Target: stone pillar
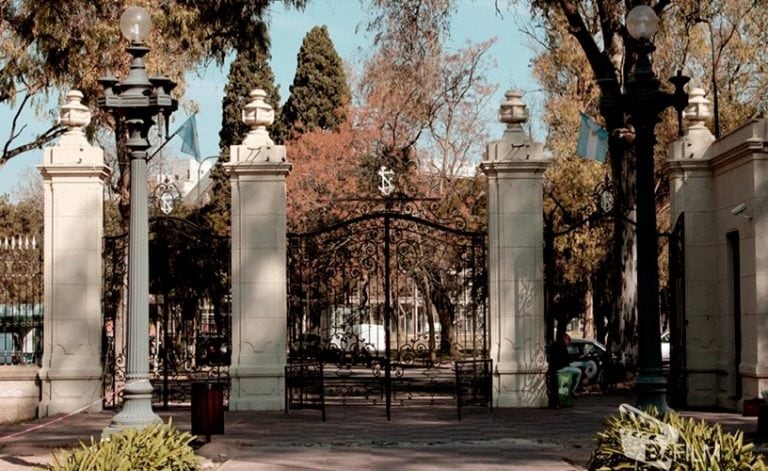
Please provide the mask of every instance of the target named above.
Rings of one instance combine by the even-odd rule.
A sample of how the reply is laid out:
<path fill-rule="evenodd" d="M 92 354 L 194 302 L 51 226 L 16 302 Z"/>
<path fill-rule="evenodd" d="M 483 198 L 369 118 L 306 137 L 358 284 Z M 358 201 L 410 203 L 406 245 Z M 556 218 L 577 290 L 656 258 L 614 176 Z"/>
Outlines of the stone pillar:
<path fill-rule="evenodd" d="M 494 405 L 500 407 L 541 407 L 547 405 L 545 339 L 543 255 L 543 174 L 549 163 L 543 154 L 543 144 L 532 142 L 521 125 L 528 120 L 528 113 L 519 92 L 508 91 L 501 106 L 499 118 L 507 127 L 501 140 L 488 145 L 485 160 L 479 165 L 488 178 L 488 194 L 489 294 L 491 353 L 494 364 Z"/>
<path fill-rule="evenodd" d="M 717 254 L 722 241 L 718 240 L 716 219 L 714 214 L 715 186 L 711 161 L 712 155 L 711 148 L 715 138 L 705 124 L 712 115 L 704 90 L 695 87 L 690 93 L 689 105 L 684 112 L 687 128 L 685 135 L 671 144 L 668 163 L 670 188 L 671 224 L 675 225 L 681 214 L 684 218 L 685 276 L 685 310 L 688 405 L 714 405 L 718 379 L 717 366 L 717 348 L 720 329 L 713 320 L 718 318 L 719 308 L 718 258 L 712 254 Z"/>
<path fill-rule="evenodd" d="M 102 317 L 101 302 L 102 280 L 102 254 L 104 188 L 111 172 L 104 163 L 102 148 L 90 146 L 82 130 L 90 121 L 90 111 L 81 103 L 82 93 L 74 90 L 67 94 L 67 103 L 62 107 L 59 123 L 68 127 L 56 146 L 44 148 L 44 164 L 38 167 L 44 179 L 44 321 L 42 366 L 39 373 L 42 387 L 42 396 L 38 411 L 40 417 L 76 411 L 85 408 L 91 411 L 101 411 L 102 379 L 101 349 L 102 339 Z"/>
<path fill-rule="evenodd" d="M 284 368 L 286 364 L 287 310 L 286 211 L 286 177 L 292 167 L 286 160 L 285 147 L 274 145 L 265 128 L 274 121 L 274 111 L 264 100 L 266 92 L 257 89 L 250 93 L 250 101 L 243 110 L 242 119 L 251 129 L 241 145 L 233 145 L 230 149 L 230 162 L 225 165 L 230 177 L 231 189 L 232 283 L 232 351 L 230 410 L 281 410 L 284 405 Z"/>

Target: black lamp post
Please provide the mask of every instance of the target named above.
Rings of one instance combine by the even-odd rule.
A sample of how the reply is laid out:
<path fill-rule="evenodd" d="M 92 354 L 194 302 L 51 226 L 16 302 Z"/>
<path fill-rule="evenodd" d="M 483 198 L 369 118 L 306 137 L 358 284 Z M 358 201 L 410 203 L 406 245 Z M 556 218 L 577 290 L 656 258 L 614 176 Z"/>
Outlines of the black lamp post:
<path fill-rule="evenodd" d="M 636 66 L 626 86 L 623 103 L 624 111 L 629 114 L 635 129 L 636 174 L 637 268 L 638 321 L 639 351 L 638 365 L 639 373 L 636 388 L 638 406 L 642 408 L 653 405 L 662 412 L 669 409 L 666 402 L 666 381 L 662 374 L 661 362 L 658 262 L 658 248 L 656 222 L 654 167 L 655 127 L 660 119 L 660 113 L 672 105 L 680 114 L 688 103 L 688 94 L 682 89 L 689 79 L 680 73 L 669 80 L 675 85 L 674 94 L 660 91 L 660 82 L 652 69 L 650 54 L 656 49 L 649 39 L 656 33 L 658 19 L 653 9 L 645 4 L 632 9 L 627 17 L 627 27 L 631 36 L 638 40 L 638 56 Z"/>
<path fill-rule="evenodd" d="M 117 122 L 122 121 L 127 132 L 127 146 L 131 164 L 129 230 L 128 275 L 128 340 L 126 348 L 126 382 L 123 407 L 104 431 L 104 436 L 128 428 L 141 429 L 161 420 L 152 410 L 151 401 L 153 389 L 149 380 L 149 318 L 148 314 L 149 296 L 147 182 L 148 133 L 154 123 L 153 118 L 160 113 L 167 118 L 177 109 L 177 101 L 169 95 L 176 84 L 166 77 L 148 77 L 143 58 L 150 51 L 143 42 L 150 30 L 151 22 L 148 12 L 141 7 L 128 7 L 121 17 L 120 25 L 123 35 L 132 42 L 126 50 L 133 58 L 128 76 L 122 81 L 110 76 L 98 80 L 105 90 L 104 96 L 98 99 L 98 106 L 113 113 Z"/>

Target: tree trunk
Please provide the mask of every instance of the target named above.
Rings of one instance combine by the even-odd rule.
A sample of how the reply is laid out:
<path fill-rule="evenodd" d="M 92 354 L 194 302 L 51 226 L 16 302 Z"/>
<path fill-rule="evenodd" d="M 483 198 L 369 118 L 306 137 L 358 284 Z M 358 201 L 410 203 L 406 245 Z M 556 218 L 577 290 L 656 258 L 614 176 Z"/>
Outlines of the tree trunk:
<path fill-rule="evenodd" d="M 585 307 L 583 317 L 583 326 L 582 337 L 591 339 L 595 337 L 595 329 L 594 306 L 593 298 L 594 294 L 592 288 L 590 287 L 585 291 L 584 302 Z"/>
<path fill-rule="evenodd" d="M 635 153 L 625 148 L 622 164 L 614 176 L 614 181 L 619 182 L 619 190 L 622 195 L 621 201 L 625 202 L 624 217 L 616 217 L 614 227 L 614 239 L 612 259 L 618 261 L 611 275 L 611 291 L 615 293 L 613 306 L 611 311 L 613 315 L 609 322 L 608 343 L 611 351 L 617 353 L 626 366 L 633 366 L 637 357 L 636 331 L 637 327 L 637 278 L 636 255 L 636 235 L 635 226 L 626 220 L 635 220 L 634 202 L 631 195 L 635 195 L 635 177 L 634 173 Z"/>

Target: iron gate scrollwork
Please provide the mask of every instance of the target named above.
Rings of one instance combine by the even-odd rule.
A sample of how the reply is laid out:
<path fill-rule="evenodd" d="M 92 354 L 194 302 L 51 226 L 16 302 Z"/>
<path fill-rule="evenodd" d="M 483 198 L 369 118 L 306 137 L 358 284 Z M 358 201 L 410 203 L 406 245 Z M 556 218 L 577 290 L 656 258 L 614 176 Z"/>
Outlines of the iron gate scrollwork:
<path fill-rule="evenodd" d="M 680 407 L 687 405 L 687 380 L 686 333 L 687 323 L 685 309 L 685 244 L 684 213 L 680 213 L 670 239 L 669 262 L 670 294 L 671 302 L 670 325 L 670 354 L 669 377 L 669 401 L 673 406 Z"/>
<path fill-rule="evenodd" d="M 164 407 L 190 404 L 192 383 L 201 381 L 223 383 L 227 404 L 229 389 L 229 370 L 231 350 L 230 269 L 230 243 L 228 237 L 217 236 L 187 220 L 170 216 L 150 219 L 149 251 L 150 277 L 149 373 L 153 388 L 153 403 Z M 127 236 L 122 235 L 104 237 L 104 299 L 105 325 L 103 341 L 105 372 L 105 407 L 114 407 L 122 402 L 121 395 L 125 380 L 125 352 L 127 325 L 125 303 L 127 264 Z"/>
<path fill-rule="evenodd" d="M 384 404 L 388 415 L 392 404 L 433 403 L 455 400 L 456 388 L 455 361 L 488 358 L 487 310 L 486 233 L 469 231 L 424 219 L 412 212 L 394 211 L 390 207 L 347 219 L 319 230 L 288 236 L 288 286 L 289 308 L 288 331 L 289 365 L 320 361 L 324 372 L 324 401 L 329 404 Z"/>

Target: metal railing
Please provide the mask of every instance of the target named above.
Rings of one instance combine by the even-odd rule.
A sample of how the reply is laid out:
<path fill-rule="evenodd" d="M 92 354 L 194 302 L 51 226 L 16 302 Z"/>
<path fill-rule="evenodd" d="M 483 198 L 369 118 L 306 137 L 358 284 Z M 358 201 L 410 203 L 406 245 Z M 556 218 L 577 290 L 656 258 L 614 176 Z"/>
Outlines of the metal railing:
<path fill-rule="evenodd" d="M 43 307 L 42 247 L 36 236 L 27 236 L 0 237 L 0 365 L 20 365 L 39 364 L 42 353 Z"/>

